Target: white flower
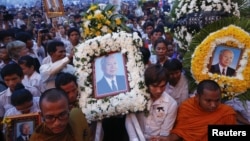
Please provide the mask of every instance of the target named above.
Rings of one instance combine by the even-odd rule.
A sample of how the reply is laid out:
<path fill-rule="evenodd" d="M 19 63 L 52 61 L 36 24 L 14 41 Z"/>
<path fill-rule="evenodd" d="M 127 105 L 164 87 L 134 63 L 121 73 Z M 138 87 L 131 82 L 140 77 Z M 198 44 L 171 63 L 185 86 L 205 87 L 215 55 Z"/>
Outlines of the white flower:
<path fill-rule="evenodd" d="M 102 11 L 100 10 L 95 10 L 94 13 L 95 16 L 101 14 Z"/>
<path fill-rule="evenodd" d="M 101 29 L 102 32 L 107 33 L 108 31 L 108 27 L 104 25 Z"/>

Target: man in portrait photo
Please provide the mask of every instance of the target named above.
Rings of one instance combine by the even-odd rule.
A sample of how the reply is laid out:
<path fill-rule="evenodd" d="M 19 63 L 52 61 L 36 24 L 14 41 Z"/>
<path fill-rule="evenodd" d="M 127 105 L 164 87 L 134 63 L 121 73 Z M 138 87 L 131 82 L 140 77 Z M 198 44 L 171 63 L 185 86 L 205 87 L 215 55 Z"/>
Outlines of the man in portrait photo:
<path fill-rule="evenodd" d="M 107 94 L 112 93 L 123 90 L 127 90 L 126 84 L 126 80 L 124 75 L 117 75 L 118 69 L 118 65 L 117 60 L 114 54 L 108 56 L 106 56 L 101 59 L 101 68 L 103 72 L 103 77 L 97 83 L 97 95 Z"/>
<path fill-rule="evenodd" d="M 216 73 L 221 75 L 230 76 L 234 76 L 235 74 L 235 69 L 231 68 L 230 65 L 231 65 L 234 58 L 234 54 L 233 51 L 232 51 L 228 49 L 224 49 L 220 51 L 219 57 L 219 61 L 218 63 L 211 66 L 210 71 L 212 73 Z"/>
<path fill-rule="evenodd" d="M 16 141 L 29 141 L 29 139 L 31 135 L 30 130 L 30 126 L 28 122 L 24 122 L 26 123 L 21 123 L 19 127 L 20 134 L 17 138 Z"/>

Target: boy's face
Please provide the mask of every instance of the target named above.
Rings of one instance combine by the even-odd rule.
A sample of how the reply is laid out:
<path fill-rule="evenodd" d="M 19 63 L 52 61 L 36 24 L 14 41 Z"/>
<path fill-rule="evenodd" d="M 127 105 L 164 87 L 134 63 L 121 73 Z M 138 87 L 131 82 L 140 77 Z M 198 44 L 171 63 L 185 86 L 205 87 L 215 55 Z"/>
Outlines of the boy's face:
<path fill-rule="evenodd" d="M 6 84 L 10 89 L 12 91 L 16 90 L 15 89 L 15 86 L 19 83 L 21 83 L 22 78 L 16 74 L 10 74 L 12 75 L 8 75 L 4 77 L 4 80 Z"/>
<path fill-rule="evenodd" d="M 149 87 L 149 91 L 151 95 L 151 97 L 153 100 L 154 101 L 161 97 L 161 96 L 165 90 L 166 86 L 166 81 L 161 81 L 160 83 L 156 84 L 150 84 Z"/>

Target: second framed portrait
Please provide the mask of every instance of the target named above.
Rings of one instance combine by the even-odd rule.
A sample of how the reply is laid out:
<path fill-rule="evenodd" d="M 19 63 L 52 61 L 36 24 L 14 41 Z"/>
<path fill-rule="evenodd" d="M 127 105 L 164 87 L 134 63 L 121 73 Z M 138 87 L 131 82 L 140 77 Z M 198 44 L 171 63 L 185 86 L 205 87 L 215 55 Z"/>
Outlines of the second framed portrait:
<path fill-rule="evenodd" d="M 63 0 L 43 0 L 43 3 L 45 11 L 48 17 L 51 18 L 62 16 L 64 15 L 64 9 Z"/>
<path fill-rule="evenodd" d="M 113 95 L 117 95 L 118 93 L 127 92 L 129 89 L 127 77 L 127 73 L 125 65 L 125 57 L 119 52 L 115 52 L 117 53 L 112 53 L 105 56 L 103 56 L 99 57 L 94 60 L 93 69 L 93 78 L 95 98 L 101 98 Z"/>
<path fill-rule="evenodd" d="M 5 135 L 7 140 L 10 141 L 25 141 L 30 139 L 31 135 L 34 131 L 37 126 L 41 123 L 41 118 L 39 113 L 33 113 L 31 114 L 24 114 L 22 115 L 5 117 L 4 121 L 10 121 L 6 123 L 5 124 Z"/>
<path fill-rule="evenodd" d="M 231 77 L 235 76 L 236 71 L 239 65 L 239 61 L 241 57 L 242 53 L 242 50 L 238 48 L 235 48 L 222 45 L 220 45 L 215 48 L 213 55 L 211 59 L 210 67 L 209 68 L 209 72 L 227 76 Z"/>

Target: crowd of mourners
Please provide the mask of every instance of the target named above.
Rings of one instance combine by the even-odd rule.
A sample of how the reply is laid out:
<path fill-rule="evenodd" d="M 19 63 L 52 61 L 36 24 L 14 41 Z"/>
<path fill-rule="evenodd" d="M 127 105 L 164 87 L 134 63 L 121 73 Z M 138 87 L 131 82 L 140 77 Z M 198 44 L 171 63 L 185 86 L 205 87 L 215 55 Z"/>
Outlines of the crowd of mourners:
<path fill-rule="evenodd" d="M 54 141 L 58 140 L 67 141 L 71 141 L 94 140 L 96 132 L 97 122 L 87 123 L 84 115 L 79 108 L 78 101 L 79 96 L 77 80 L 76 76 L 74 76 L 75 70 L 73 62 L 74 50 L 76 46 L 84 41 L 80 33 L 84 31 L 81 26 L 82 20 L 81 15 L 88 7 L 81 7 L 72 5 L 65 7 L 65 16 L 53 18 L 47 18 L 40 7 L 23 7 L 19 9 L 11 9 L 11 11 L 4 6 L 0 7 L 1 14 L 0 19 L 0 117 L 1 120 L 9 116 L 40 112 L 43 119 L 41 125 L 38 126 L 31 135 L 26 135 L 20 130 L 23 140 L 38 141 Z M 190 141 L 199 140 L 207 140 L 207 125 L 212 124 L 249 124 L 250 120 L 250 114 L 249 109 L 245 108 L 241 102 L 236 98 L 225 103 L 221 103 L 221 93 L 220 86 L 215 82 L 211 80 L 204 80 L 198 84 L 196 91 L 192 92 L 189 91 L 188 80 L 185 75 L 182 62 L 183 54 L 179 51 L 179 47 L 175 41 L 171 33 L 165 29 L 171 27 L 171 23 L 167 21 L 164 12 L 169 12 L 170 6 L 165 4 L 163 8 L 153 11 L 149 9 L 144 9 L 140 12 L 136 7 L 120 12 L 128 18 L 126 24 L 131 30 L 131 32 L 137 32 L 143 41 L 143 46 L 139 48 L 142 53 L 145 66 L 145 72 L 144 76 L 146 85 L 150 94 L 149 107 L 149 113 L 141 112 L 107 118 L 102 123 L 102 133 L 101 140 L 106 141 L 139 141 L 144 139 L 152 141 L 169 141 L 186 140 Z M 139 123 L 140 131 L 134 127 L 133 120 L 135 117 Z M 4 140 L 5 130 L 5 126 L 1 126 L 2 136 L 0 140 Z"/>

